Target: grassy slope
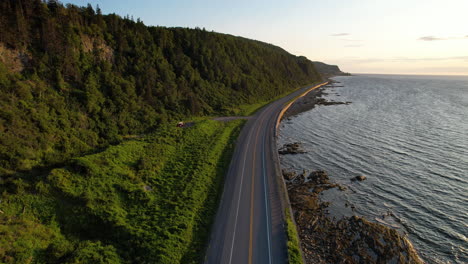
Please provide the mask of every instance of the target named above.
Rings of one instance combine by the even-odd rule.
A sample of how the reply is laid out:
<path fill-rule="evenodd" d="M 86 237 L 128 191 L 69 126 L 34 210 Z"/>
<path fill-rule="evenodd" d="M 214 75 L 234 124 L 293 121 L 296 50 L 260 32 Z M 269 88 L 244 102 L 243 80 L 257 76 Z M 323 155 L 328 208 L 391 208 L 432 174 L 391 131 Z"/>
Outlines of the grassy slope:
<path fill-rule="evenodd" d="M 291 264 L 303 264 L 303 260 L 301 254 L 300 242 L 299 239 L 295 224 L 294 224 L 292 220 L 292 216 L 290 214 L 288 208 L 285 213 L 286 217 L 287 235 L 288 240 L 287 243 L 289 262 Z"/>
<path fill-rule="evenodd" d="M 243 121 L 238 120 L 227 123 L 203 120 L 193 127 L 182 129 L 167 126 L 144 138 L 130 140 L 116 146 L 112 146 L 100 153 L 77 158 L 64 167 L 54 169 L 33 181 L 30 177 L 3 179 L 0 211 L 0 262 L 23 263 L 31 261 L 41 263 L 73 263 L 77 262 L 114 263 L 144 262 L 151 263 L 198 263 L 203 251 L 222 185 L 224 172 L 229 163 L 234 143 Z"/>

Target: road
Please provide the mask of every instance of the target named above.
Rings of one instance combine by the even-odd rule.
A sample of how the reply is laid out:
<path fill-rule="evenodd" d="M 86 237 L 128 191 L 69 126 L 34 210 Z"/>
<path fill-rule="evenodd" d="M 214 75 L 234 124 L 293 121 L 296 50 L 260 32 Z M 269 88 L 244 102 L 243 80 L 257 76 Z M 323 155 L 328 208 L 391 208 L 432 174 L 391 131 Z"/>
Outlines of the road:
<path fill-rule="evenodd" d="M 210 240 L 205 257 L 205 263 L 209 264 L 232 263 L 248 264 L 255 263 L 268 264 L 287 263 L 287 255 L 285 225 L 283 216 L 284 212 L 281 190 L 277 149 L 275 137 L 276 133 L 277 119 L 285 105 L 292 99 L 314 87 L 310 86 L 301 89 L 264 107 L 249 119 L 239 135 L 229 169 L 225 179 L 224 189 L 214 224 L 213 225 Z"/>

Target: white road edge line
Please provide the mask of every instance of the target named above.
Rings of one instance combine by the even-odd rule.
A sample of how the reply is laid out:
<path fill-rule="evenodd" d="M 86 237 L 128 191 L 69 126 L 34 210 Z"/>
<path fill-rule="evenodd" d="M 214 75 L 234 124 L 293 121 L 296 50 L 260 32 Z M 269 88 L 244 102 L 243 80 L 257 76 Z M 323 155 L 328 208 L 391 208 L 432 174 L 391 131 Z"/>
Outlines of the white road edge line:
<path fill-rule="evenodd" d="M 238 216 L 239 209 L 241 196 L 243 180 L 244 176 L 245 166 L 247 154 L 246 156 L 245 154 L 244 158 L 242 171 L 241 178 L 238 200 L 236 214 L 235 223 L 233 232 L 233 236 L 230 255 L 229 262 L 229 264 L 231 264 L 234 244 L 235 239 L 236 231 Z M 252 133 L 252 131 L 250 131 L 246 146 L 249 146 L 250 141 Z"/>
<path fill-rule="evenodd" d="M 269 257 L 268 255 L 269 263 L 271 264 L 271 248 L 270 235 L 269 218 L 268 209 L 269 205 L 267 197 L 267 186 L 266 182 L 265 163 L 265 140 L 266 136 L 264 136 L 263 138 L 263 142 L 262 161 L 263 168 L 262 173 L 263 171 L 264 189 L 265 206 L 266 222 L 268 247 Z"/>

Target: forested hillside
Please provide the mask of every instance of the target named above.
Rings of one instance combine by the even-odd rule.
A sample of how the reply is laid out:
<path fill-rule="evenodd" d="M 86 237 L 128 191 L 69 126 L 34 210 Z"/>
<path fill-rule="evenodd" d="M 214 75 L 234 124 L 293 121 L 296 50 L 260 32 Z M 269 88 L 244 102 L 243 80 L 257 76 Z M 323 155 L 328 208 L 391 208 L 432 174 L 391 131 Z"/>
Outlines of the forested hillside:
<path fill-rule="evenodd" d="M 98 8 L 63 5 L 57 1 L 25 0 L 2 0 L 0 6 L 0 173 L 6 175 L 63 162 L 71 158 L 120 141 L 127 136 L 146 133 L 169 121 L 191 116 L 235 114 L 240 104 L 252 104 L 269 99 L 320 79 L 311 61 L 303 57 L 296 57 L 277 47 L 265 43 L 199 29 L 148 27 L 138 20 L 111 15 L 102 15 Z"/>

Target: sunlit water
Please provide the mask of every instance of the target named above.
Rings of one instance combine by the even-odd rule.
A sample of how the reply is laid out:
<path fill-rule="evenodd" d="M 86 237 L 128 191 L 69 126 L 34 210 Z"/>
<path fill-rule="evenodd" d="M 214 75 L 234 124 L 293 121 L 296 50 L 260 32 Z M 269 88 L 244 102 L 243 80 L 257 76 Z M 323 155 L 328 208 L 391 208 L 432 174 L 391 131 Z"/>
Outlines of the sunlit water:
<path fill-rule="evenodd" d="M 279 145 L 297 141 L 302 142 L 308 153 L 282 156 L 282 166 L 298 170 L 306 169 L 310 170 L 323 169 L 327 171 L 331 179 L 348 187 L 345 192 L 333 191 L 324 194 L 324 199 L 335 203 L 333 216 L 356 214 L 397 229 L 402 233 L 407 233 L 420 255 L 429 263 L 468 263 L 468 77 L 363 75 L 348 77 L 335 77 L 344 87 L 328 88 L 325 98 L 336 101 L 351 101 L 351 105 L 320 106 L 282 122 L 280 132 Z M 349 178 L 364 174 L 368 180 L 361 182 L 351 182 Z M 354 210 L 344 206 L 345 202 L 355 206 Z"/>

